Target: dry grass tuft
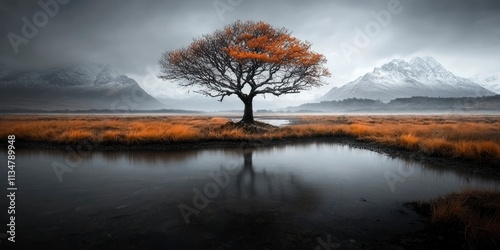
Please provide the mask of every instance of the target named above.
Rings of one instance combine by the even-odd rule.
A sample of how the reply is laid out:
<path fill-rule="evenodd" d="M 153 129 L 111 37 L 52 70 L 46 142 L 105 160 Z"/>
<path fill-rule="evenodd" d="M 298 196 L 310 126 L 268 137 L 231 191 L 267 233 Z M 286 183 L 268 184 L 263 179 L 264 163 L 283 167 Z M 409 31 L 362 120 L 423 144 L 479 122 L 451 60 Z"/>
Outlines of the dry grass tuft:
<path fill-rule="evenodd" d="M 451 224 L 460 228 L 465 234 L 467 240 L 475 245 L 479 245 L 482 247 L 496 247 L 500 246 L 500 191 L 476 190 L 469 189 L 461 192 L 457 193 L 431 201 L 431 219 L 435 222 Z"/>
<path fill-rule="evenodd" d="M 400 136 L 400 142 L 403 147 L 409 148 L 413 148 L 417 147 L 420 140 L 419 139 L 419 138 L 411 134 L 404 134 Z"/>

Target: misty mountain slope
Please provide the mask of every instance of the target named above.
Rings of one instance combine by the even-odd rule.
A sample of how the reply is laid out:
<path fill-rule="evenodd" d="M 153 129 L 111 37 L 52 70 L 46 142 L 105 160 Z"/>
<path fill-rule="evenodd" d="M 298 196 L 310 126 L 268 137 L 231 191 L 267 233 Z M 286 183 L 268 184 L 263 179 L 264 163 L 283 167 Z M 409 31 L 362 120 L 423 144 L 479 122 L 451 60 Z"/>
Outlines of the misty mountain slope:
<path fill-rule="evenodd" d="M 73 110 L 82 109 L 123 109 L 127 110 L 142 109 L 157 109 L 164 108 L 163 104 L 144 91 L 136 81 L 120 73 L 108 66 L 97 64 L 88 64 L 71 67 L 45 70 L 36 70 L 30 71 L 13 69 L 0 64 L 0 103 L 3 110 L 14 109 L 30 109 L 57 110 L 68 109 Z"/>
<path fill-rule="evenodd" d="M 500 94 L 500 76 L 495 75 L 487 76 L 485 76 L 477 75 L 471 78 L 470 79 L 474 82 L 489 90 L 498 94 Z"/>
<path fill-rule="evenodd" d="M 495 95 L 495 93 L 484 88 L 468 79 L 456 76 L 444 68 L 444 67 L 431 57 L 417 57 L 407 62 L 401 59 L 395 59 L 388 63 L 378 68 L 339 88 L 334 88 L 322 97 L 319 101 L 342 100 L 349 98 L 363 98 L 377 100 L 388 101 L 397 98 L 402 98 L 416 96 L 439 97 L 473 97 Z"/>

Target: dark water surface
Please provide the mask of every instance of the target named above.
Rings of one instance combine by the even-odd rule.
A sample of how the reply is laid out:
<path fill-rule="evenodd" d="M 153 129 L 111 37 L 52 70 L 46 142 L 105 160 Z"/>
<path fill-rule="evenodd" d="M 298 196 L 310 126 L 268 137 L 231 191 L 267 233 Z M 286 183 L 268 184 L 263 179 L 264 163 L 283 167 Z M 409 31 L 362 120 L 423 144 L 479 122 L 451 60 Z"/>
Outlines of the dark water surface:
<path fill-rule="evenodd" d="M 468 187 L 500 189 L 500 183 L 491 180 L 464 175 L 448 169 L 440 169 L 386 156 L 366 150 L 354 149 L 344 145 L 323 143 L 312 143 L 251 149 L 229 149 L 162 152 L 91 152 L 85 155 L 69 151 L 18 150 L 16 161 L 17 178 L 16 209 L 16 247 L 29 247 L 35 249 L 56 249 L 60 248 L 83 249 L 101 248 L 114 249 L 314 249 L 332 249 L 354 248 L 372 244 L 398 233 L 418 230 L 422 227 L 413 211 L 401 206 L 404 202 L 429 199 Z M 1 200 L 2 224 L 7 225 L 7 203 L 5 197 Z M 13 247 L 2 237 L 0 247 Z M 6 181 L 6 165 L 0 176 Z M 2 152 L 1 162 L 6 162 L 6 152 Z M 4 238 L 7 226 L 0 232 Z M 2 197 L 7 195 L 4 187 Z"/>

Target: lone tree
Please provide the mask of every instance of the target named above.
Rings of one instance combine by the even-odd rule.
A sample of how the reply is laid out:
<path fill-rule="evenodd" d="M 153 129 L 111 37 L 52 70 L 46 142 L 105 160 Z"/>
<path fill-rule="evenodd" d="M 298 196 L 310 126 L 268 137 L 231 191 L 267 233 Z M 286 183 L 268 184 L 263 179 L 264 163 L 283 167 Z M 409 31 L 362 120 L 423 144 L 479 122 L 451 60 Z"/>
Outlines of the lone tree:
<path fill-rule="evenodd" d="M 327 59 L 322 55 L 311 51 L 311 43 L 303 42 L 291 36 L 291 32 L 284 28 L 275 28 L 264 22 L 255 22 L 251 21 L 243 22 L 238 21 L 235 23 L 227 26 L 223 29 L 196 39 L 187 47 L 172 51 L 164 52 L 159 62 L 161 71 L 158 77 L 164 80 L 173 80 L 178 81 L 180 86 L 187 87 L 197 87 L 195 92 L 212 97 L 219 97 L 221 102 L 227 96 L 235 95 L 241 99 L 245 106 L 242 123 L 254 123 L 252 103 L 254 97 L 260 94 L 271 94 L 277 96 L 285 94 L 295 93 L 322 85 L 321 77 L 331 75 L 323 65 Z"/>

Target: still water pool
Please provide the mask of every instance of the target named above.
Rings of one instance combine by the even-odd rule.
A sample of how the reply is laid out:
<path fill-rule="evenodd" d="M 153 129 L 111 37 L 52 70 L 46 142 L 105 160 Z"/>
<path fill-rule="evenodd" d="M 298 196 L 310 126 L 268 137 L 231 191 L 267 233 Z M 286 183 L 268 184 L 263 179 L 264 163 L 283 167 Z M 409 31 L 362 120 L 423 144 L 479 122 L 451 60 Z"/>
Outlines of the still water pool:
<path fill-rule="evenodd" d="M 314 249 L 328 241 L 331 249 L 355 248 L 400 232 L 415 231 L 422 228 L 415 213 L 401 205 L 405 202 L 429 199 L 468 187 L 500 189 L 500 183 L 493 180 L 470 176 L 448 169 L 442 169 L 400 159 L 394 159 L 378 153 L 333 143 L 311 143 L 248 149 L 218 149 L 166 152 L 137 151 L 125 152 L 91 152 L 83 156 L 65 151 L 17 150 L 16 247 L 27 247 L 41 249 L 88 248 L 189 249 Z M 4 211 L 1 224 L 7 224 L 8 215 Z M 1 210 L 8 208 L 6 200 L 2 198 Z M 2 171 L 1 178 L 7 180 L 7 171 Z M 6 162 L 4 151 L 0 160 Z M 0 245 L 6 244 L 4 237 Z"/>

